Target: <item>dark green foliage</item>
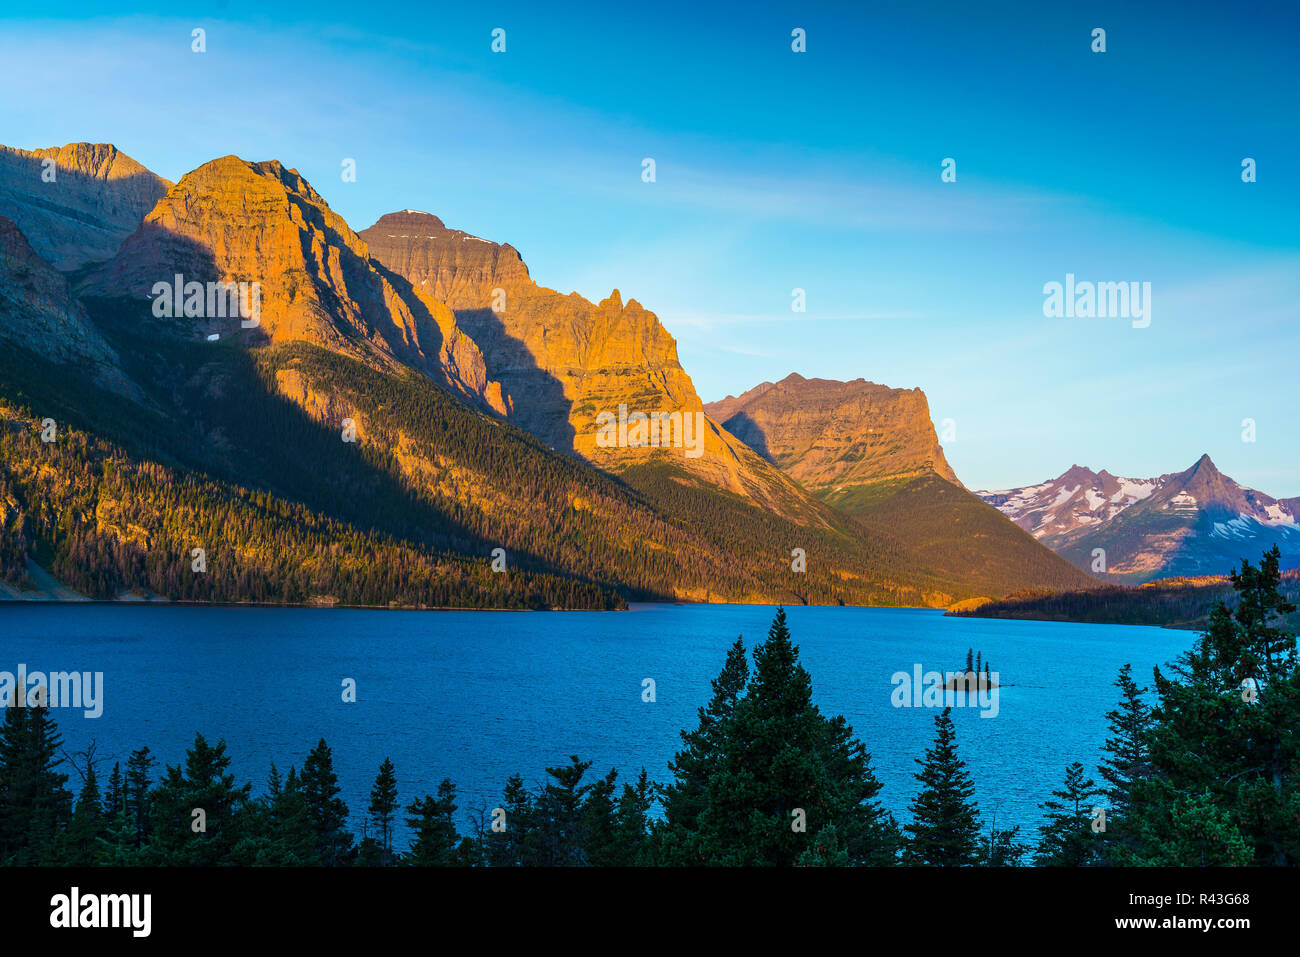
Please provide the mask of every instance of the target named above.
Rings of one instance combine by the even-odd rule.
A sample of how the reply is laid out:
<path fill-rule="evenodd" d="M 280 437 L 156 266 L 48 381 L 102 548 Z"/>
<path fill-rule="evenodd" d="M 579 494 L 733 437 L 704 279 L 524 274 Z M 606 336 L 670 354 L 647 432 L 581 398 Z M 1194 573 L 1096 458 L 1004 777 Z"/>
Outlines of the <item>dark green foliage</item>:
<path fill-rule="evenodd" d="M 537 864 L 544 866 L 559 866 L 585 864 L 587 836 L 584 825 L 583 803 L 593 785 L 581 783 L 591 763 L 580 761 L 577 756 L 570 756 L 569 764 L 545 769 L 549 779 L 533 804 L 532 826 Z"/>
<path fill-rule="evenodd" d="M 46 863 L 48 850 L 72 816 L 72 798 L 66 787 L 68 776 L 57 770 L 62 761 L 58 754 L 62 741 L 48 707 L 11 699 L 0 728 L 0 862 L 22 865 Z"/>
<path fill-rule="evenodd" d="M 987 840 L 981 840 L 978 856 L 979 866 L 998 867 L 1022 867 L 1030 848 L 1017 840 L 1020 829 L 1018 825 L 1008 829 L 997 829 L 995 822 L 990 828 Z"/>
<path fill-rule="evenodd" d="M 84 782 L 78 797 L 71 821 L 57 843 L 59 849 L 57 855 L 59 863 L 74 866 L 93 866 L 98 860 L 99 851 L 98 840 L 106 825 L 94 766 L 92 762 L 87 767 Z"/>
<path fill-rule="evenodd" d="M 156 763 L 147 745 L 131 753 L 128 760 L 123 799 L 125 809 L 134 826 L 134 840 L 137 847 L 143 842 L 150 826 L 150 793 L 152 769 Z"/>
<path fill-rule="evenodd" d="M 710 779 L 718 772 L 725 746 L 725 734 L 749 678 L 749 665 L 742 638 L 738 638 L 729 650 L 722 671 L 712 683 L 712 697 L 707 706 L 699 708 L 699 725 L 693 732 L 681 731 L 684 747 L 668 765 L 674 779 L 664 790 L 665 814 L 671 826 L 665 835 L 671 846 L 670 856 L 677 863 L 695 863 L 704 860 L 704 851 L 694 846 L 701 814 L 708 805 L 708 787 Z"/>
<path fill-rule="evenodd" d="M 386 757 L 381 765 L 370 795 L 369 816 L 369 823 L 375 828 L 377 835 L 376 839 L 380 853 L 378 863 L 391 863 L 392 836 L 394 816 L 398 807 L 398 794 L 394 767 L 390 759 Z"/>
<path fill-rule="evenodd" d="M 913 819 L 905 828 L 907 838 L 903 853 L 905 863 L 920 866 L 967 866 L 977 862 L 979 851 L 977 809 L 973 800 L 974 786 L 964 762 L 957 755 L 954 730 L 949 707 L 935 718 L 936 736 L 934 745 L 926 751 L 924 760 L 916 759 L 922 770 L 914 776 L 922 786 L 909 808 Z"/>
<path fill-rule="evenodd" d="M 449 866 L 459 863 L 457 855 L 460 839 L 454 822 L 456 790 L 454 784 L 445 778 L 439 786 L 436 798 L 427 795 L 422 799 L 417 799 L 409 806 L 407 823 L 413 834 L 406 862 L 416 866 Z"/>
<path fill-rule="evenodd" d="M 1093 832 L 1094 806 L 1104 792 L 1096 787 L 1096 781 L 1084 777 L 1084 767 L 1079 761 L 1066 767 L 1064 788 L 1052 792 L 1054 797 L 1041 804 L 1041 808 L 1047 812 L 1046 820 L 1039 828 L 1039 840 L 1035 855 L 1035 863 L 1040 866 L 1057 866 L 1080 867 L 1098 864 L 1101 853 L 1101 841 L 1098 834 Z"/>
<path fill-rule="evenodd" d="M 662 849 L 667 860 L 679 863 L 717 865 L 794 865 L 812 848 L 818 848 L 808 860 L 838 861 L 842 850 L 851 864 L 882 864 L 891 862 L 897 850 L 897 832 L 893 821 L 875 799 L 881 786 L 870 770 L 868 754 L 841 716 L 826 720 L 811 701 L 811 679 L 798 660 L 798 649 L 791 641 L 784 610 L 779 608 L 766 640 L 755 650 L 753 679 L 747 682 L 741 642 L 732 647 L 708 708 L 701 709 L 699 729 L 682 737 L 686 746 L 672 764 L 676 781 L 666 790 L 667 817 Z"/>
<path fill-rule="evenodd" d="M 196 734 L 194 744 L 186 753 L 184 767 L 168 766 L 158 786 L 150 794 L 151 824 L 146 861 L 157 864 L 212 865 L 239 861 L 235 852 L 244 831 L 241 815 L 248 801 L 250 786 L 237 786 L 228 771 L 230 760 L 223 740 L 211 746 L 201 734 Z"/>
<path fill-rule="evenodd" d="M 305 866 L 322 864 L 318 840 L 307 801 L 295 768 L 291 766 L 282 783 L 273 763 L 268 782 L 268 793 L 263 802 L 267 811 L 265 819 L 271 839 L 270 846 L 263 854 L 258 862 L 283 866 Z"/>
<path fill-rule="evenodd" d="M 342 792 L 333 768 L 332 754 L 323 737 L 305 760 L 299 778 L 299 786 L 307 811 L 307 817 L 316 839 L 316 854 L 322 864 L 332 866 L 346 862 L 352 843 L 352 835 L 347 832 L 348 808 L 338 795 Z"/>
<path fill-rule="evenodd" d="M 120 763 L 115 763 L 104 790 L 104 797 L 103 814 L 105 818 L 112 818 L 123 807 L 125 795 Z"/>
<path fill-rule="evenodd" d="M 1297 665 L 1295 639 L 1279 622 L 1295 609 L 1280 591 L 1279 550 L 1274 546 L 1255 567 L 1245 560 L 1231 578 L 1239 597 L 1234 610 L 1221 603 L 1212 611 L 1209 628 L 1169 676 L 1157 668 L 1154 674 L 1158 703 L 1153 709 L 1148 740 L 1152 773 L 1135 785 L 1133 825 L 1139 847 L 1129 855 L 1118 857 L 1119 862 L 1188 865 L 1252 863 L 1281 866 L 1300 863 L 1300 743 L 1294 731 L 1300 726 L 1300 669 Z"/>
<path fill-rule="evenodd" d="M 1098 771 L 1108 787 L 1103 791 L 1109 802 L 1105 840 L 1115 849 L 1122 843 L 1132 847 L 1134 842 L 1129 826 L 1134 804 L 1134 796 L 1138 783 L 1150 775 L 1151 767 L 1147 737 L 1151 722 L 1151 712 L 1143 697 L 1148 689 L 1138 686 L 1132 677 L 1131 665 L 1125 664 L 1121 668 L 1115 684 L 1121 694 L 1117 706 L 1106 714 L 1110 734 L 1103 746 L 1103 758 Z"/>
<path fill-rule="evenodd" d="M 532 796 L 528 791 L 521 777 L 517 774 L 511 776 L 505 784 L 502 803 L 499 807 L 500 816 L 494 812 L 490 827 L 484 837 L 486 863 L 490 866 L 526 866 L 535 864 L 538 858 L 533 837 L 534 805 Z"/>

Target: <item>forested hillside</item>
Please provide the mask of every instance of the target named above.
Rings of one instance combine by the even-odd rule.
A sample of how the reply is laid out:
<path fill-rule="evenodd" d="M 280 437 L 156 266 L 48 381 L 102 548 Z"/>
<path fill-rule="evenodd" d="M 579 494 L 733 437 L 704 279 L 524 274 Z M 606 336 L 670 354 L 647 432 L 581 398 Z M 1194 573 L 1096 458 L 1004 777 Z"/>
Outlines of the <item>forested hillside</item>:
<path fill-rule="evenodd" d="M 77 589 L 100 598 L 137 590 L 172 598 L 414 605 L 611 607 L 629 599 L 662 599 L 940 605 L 978 593 L 959 579 L 936 574 L 894 538 L 815 503 L 817 522 L 801 526 L 675 469 L 668 451 L 648 465 L 614 477 L 552 450 L 512 426 L 466 405 L 414 371 L 393 374 L 301 342 L 247 349 L 236 343 L 181 340 L 153 323 L 139 302 L 87 300 L 94 321 L 123 357 L 124 368 L 146 396 L 143 405 L 112 395 L 15 347 L 0 362 L 0 381 L 11 424 L 2 459 L 7 493 L 6 575 L 21 580 L 28 557 Z M 192 574 L 187 556 L 194 547 L 204 547 L 209 571 Z M 41 442 L 39 423 L 48 417 L 56 423 L 57 441 Z M 495 548 L 505 549 L 506 573 L 490 571 Z M 343 441 L 348 422 L 356 441 Z"/>

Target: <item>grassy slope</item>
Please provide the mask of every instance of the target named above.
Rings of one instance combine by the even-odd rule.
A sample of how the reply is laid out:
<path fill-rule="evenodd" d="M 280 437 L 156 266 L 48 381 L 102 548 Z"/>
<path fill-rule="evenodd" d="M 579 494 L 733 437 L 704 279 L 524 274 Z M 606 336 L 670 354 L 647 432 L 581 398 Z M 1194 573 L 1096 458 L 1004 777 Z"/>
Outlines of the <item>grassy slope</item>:
<path fill-rule="evenodd" d="M 911 553 L 934 573 L 958 584 L 961 598 L 975 596 L 1000 597 L 1023 588 L 1084 589 L 1095 586 L 1095 580 L 1051 552 L 981 499 L 937 476 L 931 475 L 827 491 L 822 497 L 829 504 L 853 516 L 869 528 L 907 542 Z"/>

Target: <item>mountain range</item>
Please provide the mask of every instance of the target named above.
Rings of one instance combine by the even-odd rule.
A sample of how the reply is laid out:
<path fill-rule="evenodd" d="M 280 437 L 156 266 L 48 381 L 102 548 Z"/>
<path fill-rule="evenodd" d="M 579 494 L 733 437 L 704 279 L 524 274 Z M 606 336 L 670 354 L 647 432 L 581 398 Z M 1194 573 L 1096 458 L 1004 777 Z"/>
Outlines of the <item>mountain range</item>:
<path fill-rule="evenodd" d="M 1125 478 L 1075 465 L 1055 479 L 1022 488 L 975 493 L 1043 543 L 1079 567 L 1115 582 L 1144 582 L 1159 578 L 1226 574 L 1244 556 L 1254 558 L 1276 543 L 1282 552 L 1283 568 L 1300 565 L 1300 498 L 1277 499 L 1241 485 L 1218 470 L 1208 455 L 1203 455 L 1189 469 L 1145 479 Z"/>
<path fill-rule="evenodd" d="M 616 289 L 598 302 L 537 284 L 517 249 L 446 226 L 436 215 L 406 209 L 355 232 L 298 172 L 276 161 L 215 158 L 170 184 L 109 145 L 80 143 L 46 150 L 0 150 L 0 435 L 0 576 L 10 594 L 34 598 L 48 579 L 91 597 L 491 607 L 619 607 L 632 599 L 942 606 L 1027 589 L 1088 589 L 1096 581 L 962 485 L 943 455 L 922 391 L 791 376 L 706 405 L 678 359 L 676 343 L 654 314 Z M 212 308 L 213 291 L 256 284 L 257 316 Z"/>

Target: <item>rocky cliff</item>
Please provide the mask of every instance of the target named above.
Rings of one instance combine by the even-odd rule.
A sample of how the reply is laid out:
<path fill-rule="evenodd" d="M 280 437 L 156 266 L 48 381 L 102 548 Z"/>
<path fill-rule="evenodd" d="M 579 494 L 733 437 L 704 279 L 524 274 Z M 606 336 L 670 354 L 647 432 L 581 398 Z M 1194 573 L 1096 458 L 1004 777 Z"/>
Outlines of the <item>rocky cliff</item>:
<path fill-rule="evenodd" d="M 961 485 L 946 460 L 931 421 L 926 396 L 918 389 L 896 389 L 859 379 L 848 382 L 803 377 L 793 373 L 778 383 L 765 382 L 741 395 L 705 405 L 706 411 L 727 429 L 805 487 L 817 491 L 936 474 L 955 485 Z"/>
<path fill-rule="evenodd" d="M 446 227 L 436 215 L 409 210 L 386 215 L 360 234 L 380 262 L 453 308 L 458 323 L 482 350 L 490 376 L 515 400 L 511 420 L 556 450 L 576 453 L 600 466 L 616 470 L 653 460 L 671 462 L 710 482 L 789 514 L 800 510 L 801 491 L 705 414 L 703 444 L 697 457 L 685 455 L 685 445 L 608 446 L 600 441 L 600 415 L 669 413 L 703 414 L 705 408 L 677 357 L 676 342 L 654 315 L 632 298 L 625 302 L 617 289 L 596 304 L 575 293 L 566 295 L 534 283 L 516 249 Z"/>
<path fill-rule="evenodd" d="M 157 176 L 110 144 L 73 143 L 65 146 L 29 151 L 0 146 L 0 214 L 16 223 L 36 251 L 55 268 L 67 272 L 110 258 L 173 184 Z"/>
<path fill-rule="evenodd" d="M 168 191 L 110 261 L 94 269 L 79 288 L 84 295 L 152 297 L 156 283 L 174 284 L 178 274 L 184 283 L 256 283 L 260 294 L 256 328 L 241 329 L 248 315 L 205 298 L 198 315 L 172 316 L 183 334 L 205 337 L 243 335 L 252 343 L 303 341 L 368 361 L 412 367 L 469 398 L 504 414 L 507 409 L 499 387 L 489 379 L 480 351 L 460 329 L 448 307 L 371 260 L 367 246 L 298 173 L 276 161 L 250 162 L 228 155 L 197 168 Z"/>
<path fill-rule="evenodd" d="M 81 365 L 93 380 L 122 394 L 134 395 L 135 391 L 120 370 L 118 356 L 91 323 L 80 303 L 73 297 L 66 278 L 35 252 L 20 229 L 9 219 L 0 216 L 0 338 L 29 350 L 41 357 L 62 365 Z"/>

